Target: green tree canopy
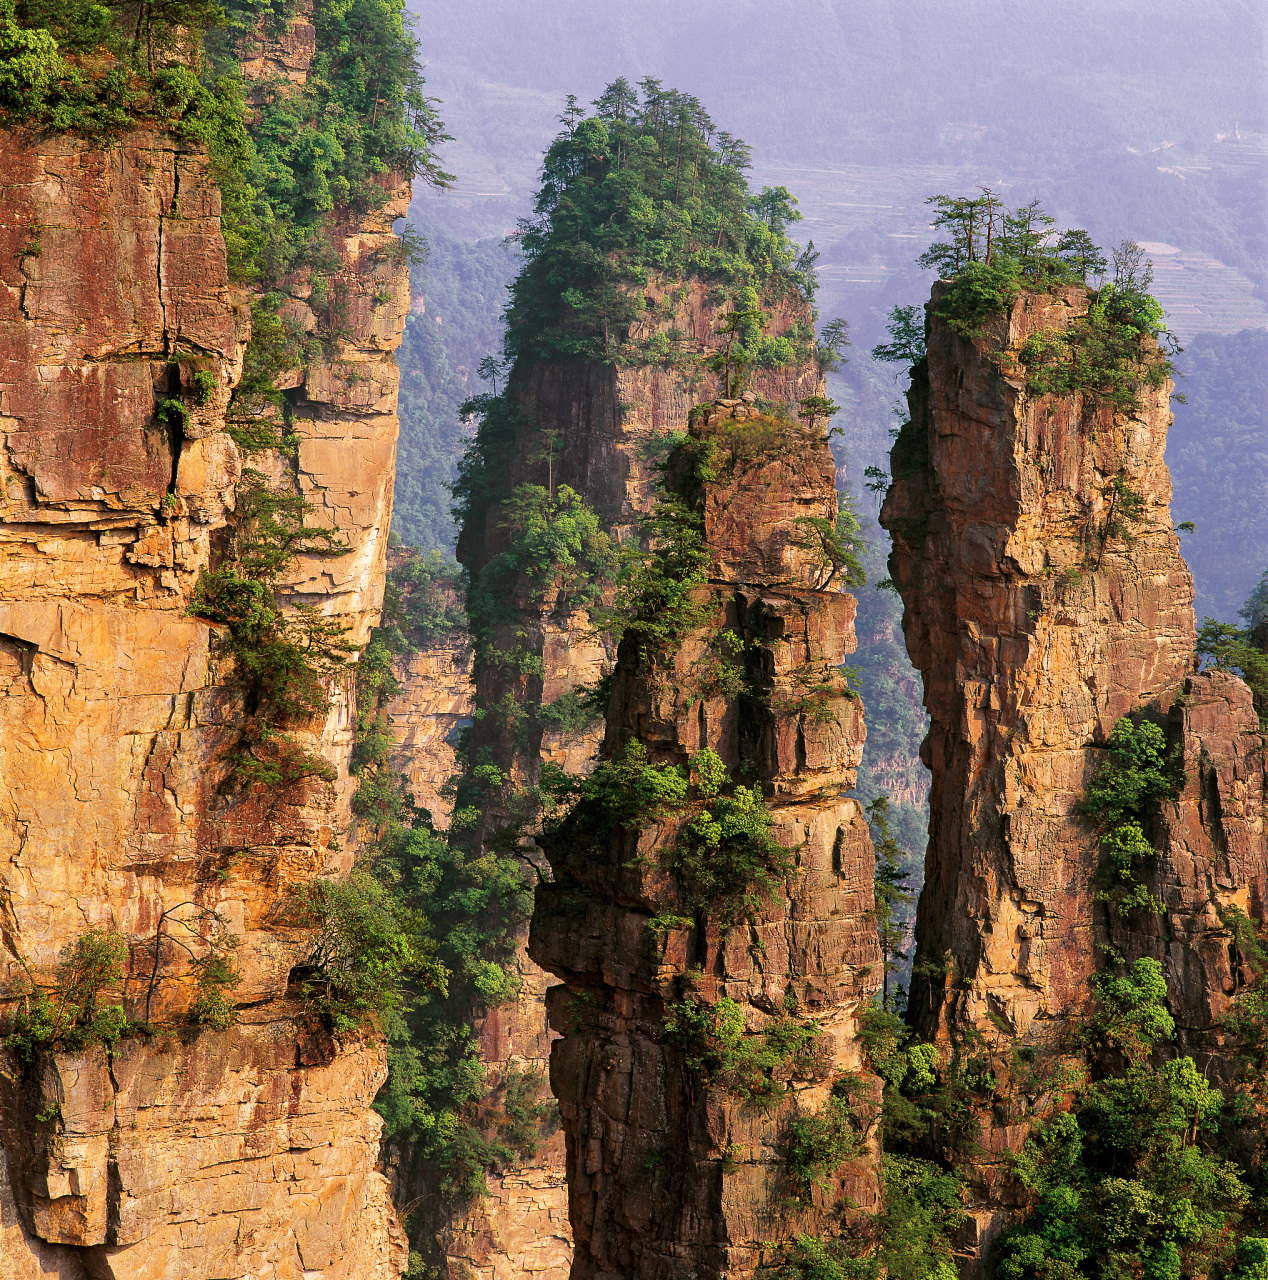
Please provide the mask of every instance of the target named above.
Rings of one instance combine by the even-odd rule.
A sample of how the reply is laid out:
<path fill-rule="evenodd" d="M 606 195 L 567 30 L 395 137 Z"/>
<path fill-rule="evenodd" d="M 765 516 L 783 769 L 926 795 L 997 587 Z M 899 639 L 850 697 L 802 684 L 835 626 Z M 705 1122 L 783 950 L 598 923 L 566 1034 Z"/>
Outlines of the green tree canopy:
<path fill-rule="evenodd" d="M 561 119 L 563 128 L 546 153 L 534 217 L 521 221 L 517 235 L 526 262 L 512 289 L 506 343 L 508 355 L 554 359 L 573 356 L 610 361 L 616 359 L 632 323 L 648 314 L 643 288 L 655 274 L 674 282 L 696 276 L 732 292 L 749 286 L 763 297 L 795 290 L 809 299 L 813 291 L 813 263 L 787 238 L 786 227 L 798 218 L 795 200 L 783 186 L 750 194 L 744 174 L 750 162 L 747 145 L 716 127 L 697 99 L 648 78 L 636 89 L 622 78 L 607 87 L 588 116 L 572 97 Z"/>

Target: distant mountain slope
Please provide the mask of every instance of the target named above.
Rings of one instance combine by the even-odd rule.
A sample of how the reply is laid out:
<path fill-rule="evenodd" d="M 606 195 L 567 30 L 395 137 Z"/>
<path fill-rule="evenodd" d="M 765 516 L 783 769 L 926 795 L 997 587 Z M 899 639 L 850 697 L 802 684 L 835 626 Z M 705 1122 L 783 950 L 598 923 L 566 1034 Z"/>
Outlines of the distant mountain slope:
<path fill-rule="evenodd" d="M 1196 609 L 1199 621 L 1205 614 L 1236 623 L 1238 611 L 1268 565 L 1268 331 L 1249 330 L 1231 335 L 1200 334 L 1176 362 L 1186 376 L 1178 385 L 1188 404 L 1177 404 L 1166 453 L 1174 484 L 1173 513 L 1176 521 L 1194 521 L 1197 534 L 1182 539 L 1182 548 L 1194 573 L 1197 590 Z"/>

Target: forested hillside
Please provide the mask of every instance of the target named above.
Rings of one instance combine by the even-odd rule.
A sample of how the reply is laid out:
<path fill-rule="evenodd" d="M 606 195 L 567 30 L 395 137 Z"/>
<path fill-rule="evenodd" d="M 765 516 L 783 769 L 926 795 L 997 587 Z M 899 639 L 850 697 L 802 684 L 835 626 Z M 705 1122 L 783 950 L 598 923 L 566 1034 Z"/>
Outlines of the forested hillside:
<path fill-rule="evenodd" d="M 451 556 L 457 533 L 451 512 L 452 496 L 446 486 L 452 481 L 468 436 L 458 413 L 463 402 L 477 393 L 494 389 L 477 372 L 481 360 L 500 349 L 503 307 L 507 286 L 516 269 L 517 255 L 495 238 L 467 244 L 433 220 L 425 217 L 418 223 L 430 246 L 425 259 L 411 267 L 411 284 L 414 306 L 398 356 L 402 376 L 399 405 L 401 423 L 392 531 L 406 543 Z"/>

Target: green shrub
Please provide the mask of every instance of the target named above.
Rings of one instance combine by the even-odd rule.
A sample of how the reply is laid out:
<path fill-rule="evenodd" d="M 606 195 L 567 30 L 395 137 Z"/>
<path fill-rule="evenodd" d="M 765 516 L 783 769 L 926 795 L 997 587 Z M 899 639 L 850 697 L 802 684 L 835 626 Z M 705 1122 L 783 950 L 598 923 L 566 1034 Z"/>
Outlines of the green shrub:
<path fill-rule="evenodd" d="M 219 385 L 215 376 L 207 370 L 200 369 L 195 372 L 193 377 L 194 397 L 198 404 L 206 406 L 214 397 Z"/>
<path fill-rule="evenodd" d="M 702 625 L 714 609 L 711 601 L 701 600 L 708 578 L 709 553 L 703 538 L 703 516 L 683 498 L 665 488 L 645 523 L 645 533 L 652 542 L 652 550 L 641 554 L 628 549 L 617 579 L 614 604 L 611 610 L 597 613 L 611 633 L 632 638 L 644 662 L 672 652 L 688 632 Z"/>
<path fill-rule="evenodd" d="M 817 590 L 827 590 L 839 576 L 841 587 L 865 586 L 866 576 L 859 558 L 858 534 L 860 526 L 849 504 L 848 495 L 842 495 L 841 511 L 835 524 L 822 517 L 808 516 L 795 517 L 791 543 L 808 552 L 818 568 L 810 585 Z"/>
<path fill-rule="evenodd" d="M 49 31 L 40 29 L 25 29 L 14 21 L 13 0 L 6 0 L 0 6 L 0 107 L 13 111 L 38 109 L 44 102 L 51 87 L 68 75 L 69 68 L 59 52 L 58 42 Z"/>
<path fill-rule="evenodd" d="M 830 1187 L 830 1177 L 841 1165 L 861 1152 L 863 1147 L 860 1125 L 853 1112 L 848 1081 L 835 1084 L 831 1095 L 821 1110 L 812 1115 L 797 1117 L 789 1127 L 784 1151 L 785 1167 L 796 1200 L 809 1204 L 816 1187 Z"/>
<path fill-rule="evenodd" d="M 1107 757 L 1086 789 L 1079 808 L 1100 830 L 1101 861 L 1096 874 L 1097 897 L 1110 903 L 1121 916 L 1133 910 L 1163 911 L 1161 901 L 1147 890 L 1140 878 L 1142 867 L 1152 861 L 1155 853 L 1143 826 L 1161 800 L 1176 793 L 1174 770 L 1168 759 L 1166 738 L 1161 728 L 1146 719 L 1135 725 L 1129 717 L 1121 718 L 1109 738 Z"/>
<path fill-rule="evenodd" d="M 1161 727 L 1146 719 L 1136 724 L 1127 716 L 1117 722 L 1109 740 L 1107 757 L 1086 789 L 1079 811 L 1103 828 L 1111 828 L 1126 820 L 1142 820 L 1155 802 L 1174 792 L 1174 780 L 1168 765 L 1166 740 Z"/>
<path fill-rule="evenodd" d="M 980 336 L 988 320 L 1007 311 L 1027 284 L 1019 265 L 1006 259 L 991 263 L 976 261 L 967 263 L 957 272 L 935 310 L 954 333 L 969 339 Z"/>
<path fill-rule="evenodd" d="M 1038 1280 L 1053 1275 L 1108 1277 L 1131 1274 L 1183 1276 L 1209 1273 L 1213 1266 L 1230 1262 L 1236 1240 L 1229 1233 L 1249 1195 L 1236 1167 L 1197 1144 L 1200 1138 L 1213 1136 L 1223 1100 L 1186 1057 L 1165 1063 L 1160 1070 L 1132 1066 L 1124 1076 L 1104 1079 L 1086 1092 L 1077 1111 L 1063 1114 L 1038 1129 L 1015 1160 L 1015 1173 L 1033 1203 L 1023 1219 L 1006 1232 L 997 1249 L 995 1272 L 1006 1280 Z"/>
<path fill-rule="evenodd" d="M 1268 732 L 1268 654 L 1265 650 L 1265 643 L 1268 639 L 1263 623 L 1242 628 L 1206 617 L 1198 633 L 1197 651 L 1208 667 L 1236 674 L 1250 687 L 1262 731 Z"/>
<path fill-rule="evenodd" d="M 382 617 L 383 629 L 395 628 L 393 643 L 398 648 L 420 649 L 455 640 L 467 629 L 466 612 L 462 604 L 463 571 L 456 563 L 446 562 L 437 551 L 425 553 L 408 547 L 406 558 L 388 572 Z"/>
<path fill-rule="evenodd" d="M 30 1063 L 38 1053 L 52 1051 L 78 1052 L 95 1044 L 113 1045 L 130 1027 L 122 1006 L 101 1004 L 104 993 L 122 984 L 127 958 L 127 945 L 117 931 L 93 927 L 63 948 L 52 992 L 35 989 L 23 997 L 5 1042 L 20 1059 Z"/>
<path fill-rule="evenodd" d="M 519 599 L 526 594 L 538 601 L 546 590 L 554 591 L 554 613 L 561 615 L 596 602 L 616 563 L 608 538 L 597 516 L 580 495 L 564 484 L 552 494 L 542 486 L 522 484 L 500 506 L 500 527 L 507 532 L 512 546 L 489 560 L 470 583 L 466 606 L 471 633 L 480 656 L 488 649 L 497 627 L 520 621 Z"/>
<path fill-rule="evenodd" d="M 771 831 L 771 819 L 758 785 L 751 788 L 739 784 L 730 795 L 716 795 L 681 829 L 671 854 L 671 864 L 680 877 L 692 910 L 719 915 L 725 927 L 759 910 L 775 897 L 780 883 L 793 870 L 793 852 L 777 842 Z"/>
<path fill-rule="evenodd" d="M 332 777 L 330 766 L 279 735 L 287 727 L 325 713 L 330 707 L 328 684 L 345 666 L 355 648 L 344 640 L 347 628 L 335 618 L 324 616 L 315 605 L 298 604 L 284 613 L 279 597 L 281 577 L 300 553 L 333 553 L 342 549 L 337 531 L 305 524 L 312 507 L 298 495 L 271 490 L 260 473 L 247 469 L 239 486 L 230 553 L 219 569 L 203 571 L 191 600 L 190 612 L 227 626 L 238 677 L 248 692 L 248 719 L 233 756 L 235 773 L 242 781 L 284 785 L 305 776 Z"/>
<path fill-rule="evenodd" d="M 241 978 L 226 955 L 213 952 L 197 961 L 197 984 L 195 998 L 188 1011 L 187 1017 L 191 1023 L 215 1030 L 226 1030 L 238 1022 L 238 1011 L 229 993 L 240 984 Z"/>
<path fill-rule="evenodd" d="M 602 706 L 597 703 L 594 690 L 580 689 L 569 689 L 551 703 L 541 705 L 534 713 L 539 724 L 548 729 L 567 735 L 573 735 L 593 729 L 603 724 L 605 719 L 606 697 Z"/>
<path fill-rule="evenodd" d="M 340 1031 L 355 1030 L 366 1018 L 398 1011 L 402 1003 L 401 989 L 408 978 L 444 990 L 445 972 L 432 958 L 429 944 L 419 941 L 408 912 L 392 897 L 387 888 L 363 869 L 354 869 L 346 880 L 315 879 L 302 886 L 296 895 L 299 918 L 311 934 L 305 941 L 301 995 L 307 1007 Z"/>
<path fill-rule="evenodd" d="M 1174 1034 L 1175 1022 L 1165 1008 L 1167 989 L 1160 962 L 1143 956 L 1124 975 L 1106 971 L 1093 975 L 1091 982 L 1099 1007 L 1086 1031 L 1091 1043 L 1102 1049 L 1120 1050 L 1133 1064 L 1147 1058 L 1159 1041 L 1166 1041 Z"/>
<path fill-rule="evenodd" d="M 1144 346 L 1142 336 L 1160 331 L 1162 315 L 1154 299 L 1118 291 L 1109 283 L 1092 300 L 1085 315 L 1072 320 L 1063 330 L 1035 333 L 1019 348 L 1017 357 L 1026 374 L 1026 390 L 1031 396 L 1085 394 L 1124 413 L 1138 410 L 1140 385 L 1160 389 L 1172 370 L 1171 362 L 1158 349 Z"/>
<path fill-rule="evenodd" d="M 781 1280 L 870 1280 L 877 1275 L 876 1266 L 869 1260 L 860 1260 L 849 1256 L 844 1252 L 847 1246 L 841 1241 L 826 1242 L 811 1236 L 800 1235 L 794 1240 L 787 1265 L 780 1273 Z"/>
<path fill-rule="evenodd" d="M 662 820 L 681 809 L 687 800 L 689 785 L 686 772 L 677 765 L 649 765 L 646 745 L 632 740 L 616 757 L 599 761 L 590 776 L 579 781 L 553 775 L 545 781 L 558 800 L 576 796 L 576 801 L 560 821 L 553 824 L 547 834 L 563 848 L 571 847 L 581 853 L 603 846 L 618 832 L 632 828 L 647 820 Z"/>
<path fill-rule="evenodd" d="M 667 1006 L 663 1022 L 663 1040 L 681 1051 L 688 1067 L 737 1096 L 773 1103 L 786 1092 L 788 1079 L 821 1077 L 825 1060 L 817 1028 L 786 1013 L 771 1021 L 761 1033 L 748 1033 L 743 1006 L 726 996 L 711 1003 L 692 998 Z"/>
<path fill-rule="evenodd" d="M 868 1233 L 876 1242 L 850 1234 L 826 1241 L 804 1236 L 797 1237 L 780 1280 L 880 1280 L 956 1280 L 958 1271 L 953 1243 L 965 1220 L 963 1180 L 932 1162 L 908 1156 L 886 1155 L 883 1159 L 883 1201 Z"/>

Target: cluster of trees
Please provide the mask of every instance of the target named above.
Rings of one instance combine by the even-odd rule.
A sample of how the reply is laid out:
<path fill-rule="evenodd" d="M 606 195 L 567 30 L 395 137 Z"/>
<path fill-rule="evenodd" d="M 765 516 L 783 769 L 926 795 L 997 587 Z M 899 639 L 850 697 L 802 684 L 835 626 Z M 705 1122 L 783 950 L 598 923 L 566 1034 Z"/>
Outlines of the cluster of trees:
<path fill-rule="evenodd" d="M 1150 293 L 1153 271 L 1139 244 L 1123 240 L 1107 259 L 1083 229 L 1056 230 L 1055 221 L 1036 199 L 1010 212 L 990 188 L 983 188 L 974 198 L 936 195 L 927 200 L 936 209 L 933 225 L 950 236 L 931 245 L 917 260 L 921 267 L 937 270 L 950 284 L 935 306 L 936 313 L 954 333 L 967 338 L 979 338 L 990 319 L 1006 311 L 1024 290 L 1050 290 L 1059 285 L 1082 285 L 1090 295 L 1086 312 L 1062 328 L 1037 331 L 1016 351 L 1016 360 L 1031 396 L 1081 394 L 1087 403 L 1107 403 L 1120 412 L 1137 409 L 1142 385 L 1158 390 L 1175 370 L 1169 355 L 1181 350 L 1166 329 L 1162 307 Z M 873 360 L 919 365 L 925 355 L 926 336 L 916 307 L 894 307 L 889 317 L 888 340 L 872 348 Z M 884 488 L 882 472 L 869 468 L 878 488 Z M 1000 352 L 994 358 L 1002 365 L 1013 358 Z M 1102 280 L 1112 265 L 1113 278 Z"/>
<path fill-rule="evenodd" d="M 636 89 L 622 78 L 609 85 L 588 114 L 570 96 L 561 131 L 546 153 L 534 218 L 522 221 L 517 234 L 525 265 L 514 285 L 507 315 L 506 351 L 511 357 L 618 359 L 628 344 L 631 325 L 653 314 L 642 291 L 654 275 L 676 284 L 694 276 L 730 292 L 750 288 L 754 307 L 760 297 L 794 289 L 808 298 L 813 292 L 813 249 L 801 252 L 785 232 L 799 218 L 793 197 L 781 186 L 752 195 L 744 178 L 750 151 L 743 142 L 716 127 L 698 100 L 647 77 Z"/>
<path fill-rule="evenodd" d="M 1015 263 L 1022 272 L 1035 280 L 1051 274 L 1074 275 L 1084 283 L 1105 273 L 1108 262 L 1084 229 L 1070 229 L 1057 234 L 1054 218 L 1047 214 L 1037 198 L 1010 212 L 997 193 L 983 186 L 979 196 L 962 197 L 939 194 L 929 197 L 926 202 L 934 207 L 933 226 L 950 234 L 950 239 L 935 243 L 917 259 L 920 266 L 938 271 L 943 278 L 954 278 L 971 263 Z"/>

